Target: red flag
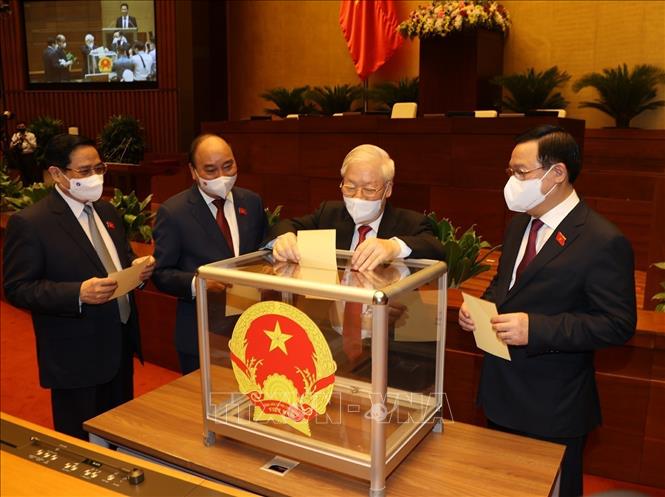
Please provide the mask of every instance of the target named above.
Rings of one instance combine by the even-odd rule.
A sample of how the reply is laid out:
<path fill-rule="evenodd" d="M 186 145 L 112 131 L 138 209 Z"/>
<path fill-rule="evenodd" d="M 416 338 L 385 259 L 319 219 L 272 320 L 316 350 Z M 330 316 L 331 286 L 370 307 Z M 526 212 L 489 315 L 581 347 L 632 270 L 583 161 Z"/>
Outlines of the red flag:
<path fill-rule="evenodd" d="M 339 15 L 340 24 L 358 75 L 363 80 L 382 66 L 402 44 L 403 39 L 396 30 L 399 24 L 392 0 L 341 0 Z"/>

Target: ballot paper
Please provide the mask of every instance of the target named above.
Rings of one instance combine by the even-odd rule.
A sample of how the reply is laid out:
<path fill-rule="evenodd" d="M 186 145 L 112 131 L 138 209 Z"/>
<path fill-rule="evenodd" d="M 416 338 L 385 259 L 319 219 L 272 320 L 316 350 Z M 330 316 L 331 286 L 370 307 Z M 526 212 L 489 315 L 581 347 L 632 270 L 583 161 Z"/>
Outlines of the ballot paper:
<path fill-rule="evenodd" d="M 489 320 L 498 314 L 495 304 L 491 302 L 478 298 L 462 292 L 464 302 L 475 324 L 475 328 L 473 332 L 477 347 L 486 352 L 509 361 L 511 360 L 509 350 L 506 344 L 500 341 Z"/>
<path fill-rule="evenodd" d="M 297 238 L 298 248 L 300 255 L 298 278 L 303 280 L 312 281 L 324 284 L 336 284 L 338 280 L 336 250 L 336 230 L 332 229 L 325 230 L 306 230 L 298 231 Z M 314 296 L 306 296 L 310 299 Z"/>
<path fill-rule="evenodd" d="M 143 270 L 150 262 L 150 256 L 146 256 L 141 258 L 133 265 L 123 270 L 109 274 L 108 277 L 118 283 L 118 285 L 110 300 L 114 299 L 126 294 L 134 289 L 141 284 L 140 275 Z"/>
<path fill-rule="evenodd" d="M 336 229 L 327 229 L 325 230 L 304 230 L 298 231 L 297 238 L 297 244 L 300 255 L 300 259 L 299 263 L 301 267 L 329 270 L 337 270 L 336 247 Z"/>

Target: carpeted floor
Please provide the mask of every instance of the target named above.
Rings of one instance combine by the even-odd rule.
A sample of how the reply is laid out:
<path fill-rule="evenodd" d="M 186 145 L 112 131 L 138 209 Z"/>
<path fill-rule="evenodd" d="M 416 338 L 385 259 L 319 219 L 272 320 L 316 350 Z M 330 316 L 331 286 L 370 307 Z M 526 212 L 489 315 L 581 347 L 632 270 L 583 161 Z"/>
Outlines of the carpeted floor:
<path fill-rule="evenodd" d="M 7 413 L 47 427 L 52 428 L 49 390 L 39 387 L 34 334 L 29 313 L 15 308 L 4 301 L 0 301 L 0 335 L 1 357 L 0 372 L 1 376 L 0 387 L 0 409 Z M 147 363 L 142 366 L 135 360 L 135 395 L 139 396 L 179 377 L 178 373 Z M 589 475 L 585 475 L 584 480 L 585 495 L 589 496 L 601 492 L 619 490 L 629 490 L 653 497 L 665 497 L 665 489 L 658 489 Z"/>

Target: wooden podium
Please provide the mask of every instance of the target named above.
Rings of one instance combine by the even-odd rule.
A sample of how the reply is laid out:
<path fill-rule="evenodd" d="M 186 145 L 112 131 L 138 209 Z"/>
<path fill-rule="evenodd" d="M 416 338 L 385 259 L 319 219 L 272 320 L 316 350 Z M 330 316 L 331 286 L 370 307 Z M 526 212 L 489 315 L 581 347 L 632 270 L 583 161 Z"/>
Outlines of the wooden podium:
<path fill-rule="evenodd" d="M 489 83 L 491 78 L 503 73 L 503 33 L 480 29 L 451 34 L 445 37 L 422 39 L 420 43 L 419 96 L 419 115 L 450 112 L 451 111 L 469 111 L 494 108 L 501 97 L 501 87 Z"/>

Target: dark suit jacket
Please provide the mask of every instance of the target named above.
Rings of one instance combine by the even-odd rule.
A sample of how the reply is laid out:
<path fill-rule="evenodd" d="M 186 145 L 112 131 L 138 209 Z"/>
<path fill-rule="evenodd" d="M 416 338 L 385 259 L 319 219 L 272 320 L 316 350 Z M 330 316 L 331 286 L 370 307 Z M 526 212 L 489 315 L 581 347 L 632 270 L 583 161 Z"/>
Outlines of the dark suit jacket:
<path fill-rule="evenodd" d="M 486 353 L 483 364 L 478 399 L 489 419 L 503 426 L 532 434 L 551 437 L 576 437 L 587 433 L 600 423 L 601 417 L 593 363 L 593 351 L 611 345 L 621 345 L 633 335 L 636 323 L 636 309 L 632 250 L 630 244 L 614 225 L 580 202 L 560 224 L 512 288 L 508 290 L 518 250 L 530 216 L 524 214 L 516 216 L 507 228 L 497 274 L 483 297 L 496 303 L 499 313 L 526 312 L 529 316 L 529 345 L 518 347 L 510 346 L 512 363 Z M 556 239 L 559 232 L 566 236 L 563 245 Z"/>
<path fill-rule="evenodd" d="M 129 18 L 128 28 L 136 28 L 138 27 L 137 23 L 136 18 L 132 16 L 128 16 Z M 123 28 L 122 21 L 122 16 L 121 16 L 117 18 L 115 27 L 119 28 Z"/>
<path fill-rule="evenodd" d="M 12 304 L 31 310 L 36 337 L 37 355 L 41 385 L 46 388 L 79 388 L 106 383 L 116 375 L 121 365 L 122 332 L 118 306 L 115 300 L 99 305 L 82 304 L 79 310 L 79 291 L 82 282 L 92 277 L 105 277 L 107 273 L 94 248 L 69 207 L 58 192 L 54 191 L 45 198 L 34 205 L 11 216 L 6 230 L 4 252 L 4 286 L 7 298 Z M 97 201 L 93 206 L 106 226 L 117 250 L 123 268 L 131 265 L 134 256 L 126 239 L 122 221 L 114 207 L 106 201 Z M 132 310 L 128 324 L 136 353 L 140 351 L 138 322 L 133 296 L 129 295 Z"/>
<path fill-rule="evenodd" d="M 92 50 L 94 50 L 98 48 L 94 43 L 92 48 L 87 45 L 82 45 L 81 50 L 83 57 L 82 63 L 83 69 L 83 73 L 84 75 L 89 73 L 88 62 L 88 56 Z"/>
<path fill-rule="evenodd" d="M 47 46 L 43 53 L 43 62 L 45 74 L 44 78 L 46 82 L 53 82 L 60 81 L 61 79 L 59 60 L 59 51 L 55 48 L 51 46 Z"/>
<path fill-rule="evenodd" d="M 191 292 L 191 283 L 198 267 L 212 262 L 234 257 L 215 221 L 196 184 L 190 188 L 172 197 L 162 204 L 158 212 L 154 231 L 156 267 L 153 276 L 154 283 L 160 290 L 178 298 L 175 335 L 176 349 L 181 352 L 192 355 L 197 354 L 198 348 L 196 307 Z M 238 249 L 242 255 L 258 249 L 265 233 L 266 220 L 261 199 L 257 194 L 248 190 L 236 187 L 232 190 L 240 240 Z"/>
<path fill-rule="evenodd" d="M 434 236 L 434 232 L 425 216 L 414 211 L 393 207 L 387 203 L 377 234 L 378 238 L 386 239 L 398 237 L 413 250 L 409 257 L 443 260 L 444 256 L 443 246 L 438 239 Z M 295 232 L 299 230 L 324 229 L 336 229 L 336 248 L 346 250 L 350 248 L 355 228 L 355 224 L 342 201 L 328 201 L 323 203 L 313 214 L 279 222 L 271 229 L 269 239 L 273 239 L 287 232 Z"/>

